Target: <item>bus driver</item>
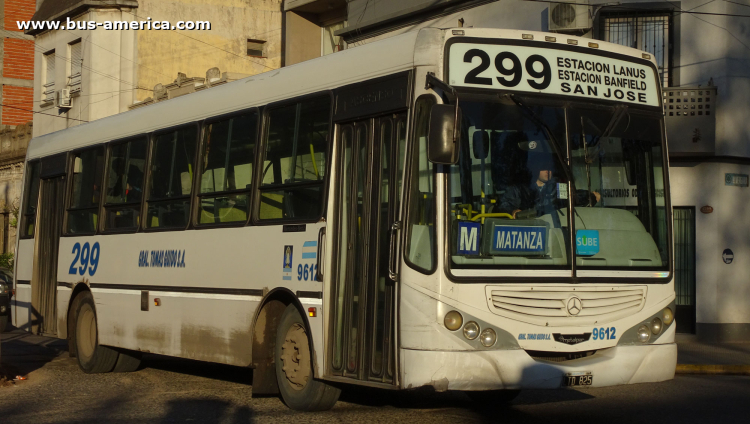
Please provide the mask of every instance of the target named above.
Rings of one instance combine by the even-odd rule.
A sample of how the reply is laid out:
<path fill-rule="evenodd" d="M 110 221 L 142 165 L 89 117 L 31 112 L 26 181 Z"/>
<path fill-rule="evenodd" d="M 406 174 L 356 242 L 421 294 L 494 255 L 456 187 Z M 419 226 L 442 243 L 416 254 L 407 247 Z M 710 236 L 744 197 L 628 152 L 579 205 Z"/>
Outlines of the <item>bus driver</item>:
<path fill-rule="evenodd" d="M 536 212 L 533 216 L 540 216 L 552 213 L 559 207 L 555 205 L 556 199 L 567 197 L 558 195 L 558 189 L 557 180 L 553 175 L 554 164 L 550 157 L 536 159 L 531 167 L 532 175 L 537 178 L 528 185 L 521 184 L 508 186 L 500 201 L 499 211 L 511 214 L 514 220 L 519 212 L 532 209 Z M 594 206 L 601 200 L 601 194 L 595 191 L 577 190 L 574 204 Z"/>

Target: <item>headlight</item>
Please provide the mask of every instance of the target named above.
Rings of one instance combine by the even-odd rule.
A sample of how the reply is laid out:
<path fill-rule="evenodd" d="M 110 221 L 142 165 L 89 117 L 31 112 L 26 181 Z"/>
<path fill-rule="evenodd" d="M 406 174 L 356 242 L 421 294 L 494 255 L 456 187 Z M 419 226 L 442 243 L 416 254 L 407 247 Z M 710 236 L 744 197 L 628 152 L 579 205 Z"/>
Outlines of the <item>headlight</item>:
<path fill-rule="evenodd" d="M 490 347 L 494 345 L 496 341 L 497 337 L 495 332 L 492 328 L 488 328 L 481 332 L 480 339 L 481 343 L 486 347 Z"/>
<path fill-rule="evenodd" d="M 662 320 L 657 317 L 655 317 L 650 324 L 652 333 L 655 335 L 657 335 L 661 332 L 662 328 Z"/>
<path fill-rule="evenodd" d="M 5 283 L 4 282 L 0 282 L 0 293 L 5 293 L 9 292 L 9 286 Z"/>
<path fill-rule="evenodd" d="M 664 324 L 668 326 L 672 323 L 674 319 L 674 315 L 672 311 L 669 307 L 666 307 L 662 312 L 662 320 Z"/>
<path fill-rule="evenodd" d="M 648 326 L 644 325 L 643 325 L 638 328 L 637 333 L 637 337 L 640 342 L 645 343 L 649 341 L 651 334 L 651 330 Z"/>
<path fill-rule="evenodd" d="M 451 331 L 455 331 L 461 328 L 463 322 L 463 318 L 459 312 L 455 311 L 450 311 L 445 315 L 444 322 L 445 327 Z"/>
<path fill-rule="evenodd" d="M 476 322 L 470 321 L 464 327 L 463 331 L 464 335 L 467 339 L 472 340 L 476 339 L 479 334 L 480 327 L 479 326 Z"/>

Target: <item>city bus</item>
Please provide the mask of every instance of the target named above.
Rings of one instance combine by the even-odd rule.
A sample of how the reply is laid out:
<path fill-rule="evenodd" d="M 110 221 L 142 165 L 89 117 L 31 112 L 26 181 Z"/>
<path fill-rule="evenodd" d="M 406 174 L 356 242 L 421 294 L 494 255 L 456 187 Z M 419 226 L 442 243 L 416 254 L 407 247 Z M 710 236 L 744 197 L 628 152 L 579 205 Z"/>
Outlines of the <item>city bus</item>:
<path fill-rule="evenodd" d="M 15 270 L 14 324 L 31 332 L 65 339 L 84 373 L 138 370 L 143 352 L 253 368 L 252 395 L 278 395 L 292 410 L 328 410 L 350 384 L 389 389 L 431 388 L 462 391 L 478 401 L 501 402 L 528 388 L 596 387 L 673 379 L 676 362 L 672 236 L 667 153 L 658 65 L 649 53 L 586 38 L 538 32 L 473 28 L 425 28 L 32 139 L 28 147 Z"/>

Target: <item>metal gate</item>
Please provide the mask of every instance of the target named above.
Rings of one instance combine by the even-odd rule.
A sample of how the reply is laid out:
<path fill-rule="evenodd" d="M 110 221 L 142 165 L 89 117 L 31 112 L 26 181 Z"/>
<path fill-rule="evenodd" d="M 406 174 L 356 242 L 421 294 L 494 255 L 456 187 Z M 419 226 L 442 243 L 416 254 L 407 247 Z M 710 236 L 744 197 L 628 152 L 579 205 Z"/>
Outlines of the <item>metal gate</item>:
<path fill-rule="evenodd" d="M 675 279 L 676 307 L 675 316 L 677 324 L 676 331 L 682 333 L 695 333 L 696 315 L 696 290 L 695 245 L 696 241 L 695 228 L 695 207 L 673 207 L 674 241 L 675 249 Z"/>

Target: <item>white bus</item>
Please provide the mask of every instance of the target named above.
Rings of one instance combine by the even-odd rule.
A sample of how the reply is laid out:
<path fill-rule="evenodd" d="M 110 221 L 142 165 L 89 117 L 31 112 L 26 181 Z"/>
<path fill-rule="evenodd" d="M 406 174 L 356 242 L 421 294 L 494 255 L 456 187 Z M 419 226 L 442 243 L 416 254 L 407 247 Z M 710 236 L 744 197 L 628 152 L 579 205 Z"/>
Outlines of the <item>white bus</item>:
<path fill-rule="evenodd" d="M 629 48 L 561 34 L 470 28 L 420 30 L 35 138 L 29 144 L 17 248 L 14 324 L 25 330 L 66 339 L 83 372 L 134 371 L 145 352 L 253 368 L 252 394 L 278 394 L 289 407 L 300 410 L 330 409 L 347 383 L 402 390 L 431 385 L 436 390 L 462 390 L 479 400 L 511 399 L 520 389 L 615 385 L 673 379 L 676 361 L 671 215 L 660 80 L 652 56 Z"/>

